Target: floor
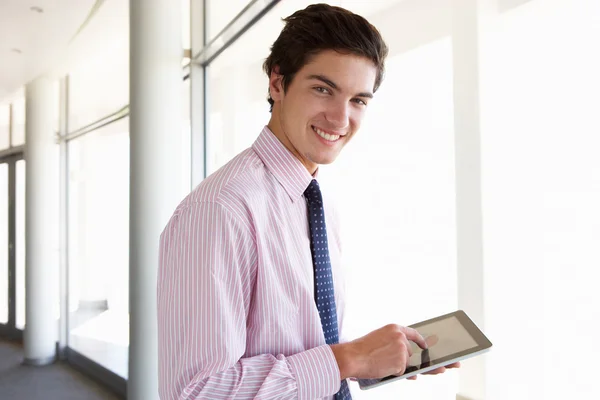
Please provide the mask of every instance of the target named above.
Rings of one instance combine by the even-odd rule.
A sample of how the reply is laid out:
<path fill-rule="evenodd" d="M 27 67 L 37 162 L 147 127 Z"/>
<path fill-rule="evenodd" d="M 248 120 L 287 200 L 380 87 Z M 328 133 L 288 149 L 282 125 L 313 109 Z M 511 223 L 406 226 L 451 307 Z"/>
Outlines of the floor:
<path fill-rule="evenodd" d="M 22 347 L 17 343 L 5 341 L 0 341 L 0 400 L 95 400 L 118 400 L 119 398 L 65 363 L 60 362 L 44 367 L 33 367 L 21 365 L 23 354 Z"/>

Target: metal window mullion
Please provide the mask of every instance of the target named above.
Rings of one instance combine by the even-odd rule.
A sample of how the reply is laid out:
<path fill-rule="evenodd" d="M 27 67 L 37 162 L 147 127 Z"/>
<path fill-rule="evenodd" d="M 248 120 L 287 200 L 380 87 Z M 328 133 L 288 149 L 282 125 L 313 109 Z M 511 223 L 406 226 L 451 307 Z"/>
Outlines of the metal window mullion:
<path fill-rule="evenodd" d="M 129 115 L 129 104 L 121 108 L 115 112 L 94 122 L 76 130 L 75 131 L 66 133 L 64 136 L 61 136 L 61 140 L 69 141 L 80 137 L 109 125 L 122 119 Z"/>
<path fill-rule="evenodd" d="M 70 326 L 69 313 L 69 283 L 68 246 L 68 142 L 61 139 L 66 136 L 68 129 L 69 103 L 69 76 L 65 76 L 60 82 L 59 117 L 60 124 L 59 129 L 59 204 L 59 244 L 60 304 L 60 323 L 58 349 L 58 356 L 60 360 L 65 360 L 67 356 L 67 349 L 69 342 L 69 330 Z"/>
<path fill-rule="evenodd" d="M 22 155 L 24 152 L 25 145 L 20 145 L 16 147 L 11 147 L 7 149 L 0 151 L 0 160 L 5 160 L 13 156 L 18 156 L 16 157 L 22 158 Z"/>
<path fill-rule="evenodd" d="M 205 85 L 204 68 L 197 63 L 189 63 L 190 87 L 190 121 L 191 181 L 191 189 L 203 180 L 206 175 L 206 138 L 205 119 L 206 115 L 205 108 Z M 204 47 L 206 30 L 205 23 L 207 5 L 205 1 L 190 1 L 191 35 L 191 55 L 200 50 Z"/>
<path fill-rule="evenodd" d="M 203 48 L 199 51 L 195 51 L 196 49 L 192 48 L 192 62 L 200 64 L 206 67 L 219 55 L 230 46 L 274 7 L 282 0 L 261 1 L 253 0 L 237 14 L 227 26 L 209 42 L 204 44 Z M 247 18 L 246 22 L 242 21 Z M 254 7 L 255 3 L 258 6 Z"/>
<path fill-rule="evenodd" d="M 203 64 L 202 69 L 203 92 L 202 94 L 203 98 L 202 102 L 203 106 L 203 128 L 202 126 L 203 134 L 203 178 L 205 179 L 208 175 L 208 154 L 207 150 L 208 146 L 208 104 L 207 106 L 208 94 L 207 85 L 208 81 L 207 66 Z M 203 48 L 205 48 L 207 44 L 209 27 L 208 10 L 209 5 L 207 4 L 209 0 L 203 0 L 203 33 L 202 37 L 203 41 Z"/>

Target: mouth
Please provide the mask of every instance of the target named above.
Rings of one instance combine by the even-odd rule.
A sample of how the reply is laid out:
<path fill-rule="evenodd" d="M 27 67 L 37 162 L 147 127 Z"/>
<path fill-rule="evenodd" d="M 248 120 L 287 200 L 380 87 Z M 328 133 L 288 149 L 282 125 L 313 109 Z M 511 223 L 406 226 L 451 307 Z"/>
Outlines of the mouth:
<path fill-rule="evenodd" d="M 312 125 L 311 126 L 312 129 L 319 137 L 328 142 L 333 142 L 331 143 L 338 141 L 343 135 L 330 134 Z"/>

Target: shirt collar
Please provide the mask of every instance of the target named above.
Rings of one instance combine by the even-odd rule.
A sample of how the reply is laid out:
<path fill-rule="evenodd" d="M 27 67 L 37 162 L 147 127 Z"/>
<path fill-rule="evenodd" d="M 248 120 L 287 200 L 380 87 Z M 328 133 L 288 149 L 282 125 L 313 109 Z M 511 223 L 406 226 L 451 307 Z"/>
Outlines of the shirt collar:
<path fill-rule="evenodd" d="M 273 175 L 286 191 L 293 202 L 300 198 L 312 180 L 316 178 L 318 173 L 318 168 L 313 177 L 308 171 L 304 165 L 289 151 L 271 131 L 266 125 L 252 146 L 252 148 L 265 165 L 269 172 Z"/>

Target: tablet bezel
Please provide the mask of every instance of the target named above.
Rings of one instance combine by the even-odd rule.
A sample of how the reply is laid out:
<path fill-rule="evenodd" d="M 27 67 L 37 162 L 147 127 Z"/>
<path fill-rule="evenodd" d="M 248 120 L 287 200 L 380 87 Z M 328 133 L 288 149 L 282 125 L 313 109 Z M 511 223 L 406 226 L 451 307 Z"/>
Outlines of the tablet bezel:
<path fill-rule="evenodd" d="M 357 379 L 360 389 L 366 390 L 401 379 L 424 373 L 449 364 L 487 352 L 492 347 L 492 343 L 488 339 L 467 315 L 462 309 L 446 314 L 408 326 L 418 330 L 418 327 L 453 317 L 456 317 L 469 334 L 477 344 L 477 346 L 431 361 L 429 366 L 413 369 L 399 376 L 392 375 L 379 379 Z"/>

